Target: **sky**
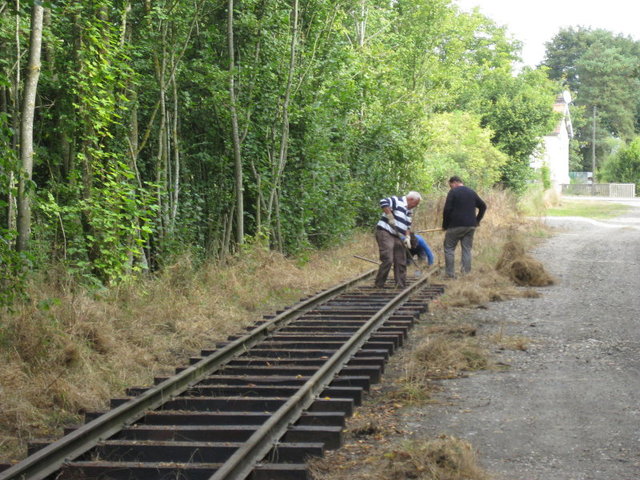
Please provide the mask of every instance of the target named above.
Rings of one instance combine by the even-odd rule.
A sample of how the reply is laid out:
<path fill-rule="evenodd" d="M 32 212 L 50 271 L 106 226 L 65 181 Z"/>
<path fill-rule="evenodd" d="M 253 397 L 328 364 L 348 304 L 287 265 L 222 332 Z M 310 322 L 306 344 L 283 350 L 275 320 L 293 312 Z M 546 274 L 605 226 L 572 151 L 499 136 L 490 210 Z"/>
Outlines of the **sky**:
<path fill-rule="evenodd" d="M 484 15 L 494 20 L 496 24 L 506 26 L 508 31 L 514 38 L 523 42 L 522 56 L 524 65 L 536 66 L 544 59 L 545 43 L 551 40 L 561 28 L 581 26 L 594 29 L 601 28 L 617 34 L 629 35 L 634 39 L 640 41 L 640 2 L 636 0 L 490 0 L 453 0 L 465 11 L 471 11 L 476 5 Z"/>

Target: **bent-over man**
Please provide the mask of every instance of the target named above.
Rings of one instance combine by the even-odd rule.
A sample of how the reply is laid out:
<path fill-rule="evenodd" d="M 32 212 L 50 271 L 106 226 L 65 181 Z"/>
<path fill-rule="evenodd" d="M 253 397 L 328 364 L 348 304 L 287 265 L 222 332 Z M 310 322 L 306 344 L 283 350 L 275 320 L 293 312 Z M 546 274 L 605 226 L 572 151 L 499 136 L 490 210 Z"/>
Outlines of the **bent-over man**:
<path fill-rule="evenodd" d="M 432 251 L 430 247 L 426 241 L 421 235 L 417 234 L 411 233 L 411 247 L 409 253 L 412 256 L 417 256 L 419 260 L 430 266 L 434 264 L 434 256 Z"/>

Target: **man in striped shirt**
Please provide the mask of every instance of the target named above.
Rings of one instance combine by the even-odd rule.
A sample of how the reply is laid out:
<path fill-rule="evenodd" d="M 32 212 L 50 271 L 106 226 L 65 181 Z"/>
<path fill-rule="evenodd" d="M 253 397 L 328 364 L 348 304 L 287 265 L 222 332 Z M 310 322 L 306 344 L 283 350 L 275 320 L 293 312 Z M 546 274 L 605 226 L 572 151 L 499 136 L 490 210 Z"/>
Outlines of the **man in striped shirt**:
<path fill-rule="evenodd" d="M 376 239 L 379 249 L 381 263 L 375 281 L 376 288 L 383 288 L 392 265 L 394 269 L 394 279 L 397 288 L 404 288 L 406 284 L 406 276 L 407 248 L 410 248 L 410 229 L 412 221 L 413 209 L 417 207 L 421 200 L 421 196 L 418 192 L 412 191 L 403 197 L 392 196 L 380 200 L 380 206 L 383 212 L 376 227 Z"/>

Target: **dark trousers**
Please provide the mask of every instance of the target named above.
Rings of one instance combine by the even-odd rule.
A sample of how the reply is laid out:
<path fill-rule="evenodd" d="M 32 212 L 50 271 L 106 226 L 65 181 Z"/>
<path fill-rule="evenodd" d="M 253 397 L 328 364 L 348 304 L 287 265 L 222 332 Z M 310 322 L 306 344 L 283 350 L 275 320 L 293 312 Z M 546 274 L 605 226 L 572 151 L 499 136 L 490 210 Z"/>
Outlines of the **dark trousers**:
<path fill-rule="evenodd" d="M 445 234 L 444 243 L 445 267 L 446 275 L 451 278 L 455 277 L 455 250 L 458 243 L 460 243 L 462 252 L 461 259 L 461 270 L 463 274 L 469 273 L 471 271 L 473 239 L 475 231 L 475 227 L 454 227 L 446 230 Z"/>
<path fill-rule="evenodd" d="M 379 288 L 383 287 L 386 281 L 392 264 L 394 268 L 394 278 L 396 286 L 400 288 L 404 288 L 406 284 L 406 250 L 400 239 L 396 236 L 383 229 L 378 228 L 375 235 L 378 245 L 381 264 L 378 271 L 375 281 L 375 286 Z"/>

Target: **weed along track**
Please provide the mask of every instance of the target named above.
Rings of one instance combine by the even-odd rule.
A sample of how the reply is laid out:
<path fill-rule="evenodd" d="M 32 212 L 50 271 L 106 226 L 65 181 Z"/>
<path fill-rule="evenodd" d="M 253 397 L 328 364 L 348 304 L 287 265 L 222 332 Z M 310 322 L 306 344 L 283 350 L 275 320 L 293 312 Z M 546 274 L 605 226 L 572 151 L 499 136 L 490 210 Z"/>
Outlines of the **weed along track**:
<path fill-rule="evenodd" d="M 305 459 L 340 446 L 343 422 L 360 403 L 369 386 L 379 380 L 387 359 L 401 345 L 418 316 L 427 310 L 429 301 L 443 292 L 443 286 L 428 285 L 429 275 L 412 281 L 404 291 L 369 287 L 374 270 L 307 299 L 254 325 L 246 335 L 234 337 L 210 350 L 206 350 L 170 378 L 157 378 L 154 388 L 129 388 L 130 397 L 112 400 L 112 411 L 87 415 L 87 424 L 70 431 L 60 440 L 49 444 L 33 444 L 26 459 L 0 473 L 0 479 L 159 479 L 307 479 Z"/>

